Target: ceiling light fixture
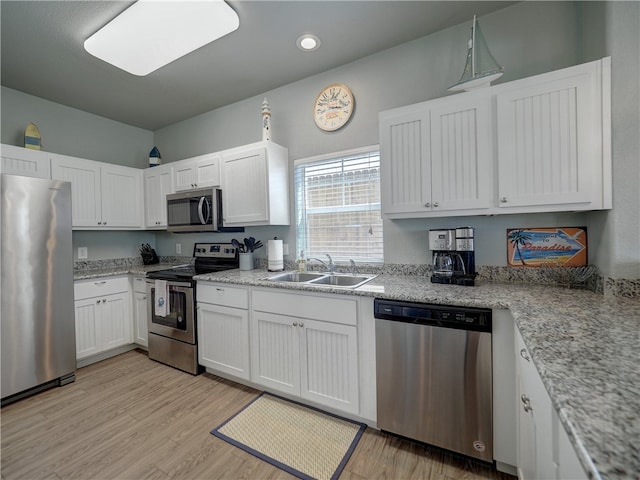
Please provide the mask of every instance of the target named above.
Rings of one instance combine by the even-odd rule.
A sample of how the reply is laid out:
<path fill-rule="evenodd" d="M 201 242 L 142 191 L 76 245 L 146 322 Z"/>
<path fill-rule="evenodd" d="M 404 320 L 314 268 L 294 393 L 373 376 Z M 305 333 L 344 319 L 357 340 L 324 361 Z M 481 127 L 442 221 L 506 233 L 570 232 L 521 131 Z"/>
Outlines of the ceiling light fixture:
<path fill-rule="evenodd" d="M 85 51 L 98 58 L 134 75 L 144 76 L 203 46 L 236 30 L 239 26 L 238 14 L 222 0 L 177 1 L 157 0 L 139 0 L 95 33 L 84 42 Z"/>
<path fill-rule="evenodd" d="M 304 34 L 299 37 L 296 41 L 298 48 L 304 51 L 315 51 L 320 47 L 321 43 L 320 39 L 317 36 L 309 34 Z"/>

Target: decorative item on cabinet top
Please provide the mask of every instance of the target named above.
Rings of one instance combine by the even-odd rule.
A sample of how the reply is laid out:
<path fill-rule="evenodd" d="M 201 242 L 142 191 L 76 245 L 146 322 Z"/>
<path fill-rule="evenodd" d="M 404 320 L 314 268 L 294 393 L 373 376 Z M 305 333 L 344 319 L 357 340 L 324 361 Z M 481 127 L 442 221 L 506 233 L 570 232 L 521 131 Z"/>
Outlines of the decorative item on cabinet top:
<path fill-rule="evenodd" d="M 478 87 L 489 86 L 492 81 L 497 79 L 503 75 L 503 68 L 497 62 L 491 53 L 487 45 L 478 23 L 476 15 L 474 15 L 471 31 L 471 35 L 468 44 L 466 63 L 461 77 L 457 83 L 448 88 L 449 91 L 471 90 Z"/>
<path fill-rule="evenodd" d="M 149 167 L 154 167 L 160 165 L 161 161 L 161 155 L 157 147 L 155 145 L 150 152 L 149 155 Z"/>
<path fill-rule="evenodd" d="M 25 129 L 24 140 L 24 147 L 30 149 L 37 150 L 41 150 L 41 135 L 36 125 L 32 122 L 30 122 Z"/>
<path fill-rule="evenodd" d="M 269 104 L 265 96 L 262 105 L 262 141 L 271 141 L 271 112 Z"/>

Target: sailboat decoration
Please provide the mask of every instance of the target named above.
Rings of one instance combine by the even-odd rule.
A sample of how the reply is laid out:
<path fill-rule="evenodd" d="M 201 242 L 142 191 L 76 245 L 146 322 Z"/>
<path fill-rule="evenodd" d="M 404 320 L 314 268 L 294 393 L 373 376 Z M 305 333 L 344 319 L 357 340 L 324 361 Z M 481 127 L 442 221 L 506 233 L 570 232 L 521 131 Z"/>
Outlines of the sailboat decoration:
<path fill-rule="evenodd" d="M 468 42 L 468 49 L 465 67 L 462 75 L 459 81 L 447 89 L 453 91 L 469 90 L 480 87 L 489 86 L 491 82 L 503 75 L 503 68 L 497 62 L 489 50 L 483 35 L 478 24 L 476 15 L 474 15 L 470 38 Z"/>

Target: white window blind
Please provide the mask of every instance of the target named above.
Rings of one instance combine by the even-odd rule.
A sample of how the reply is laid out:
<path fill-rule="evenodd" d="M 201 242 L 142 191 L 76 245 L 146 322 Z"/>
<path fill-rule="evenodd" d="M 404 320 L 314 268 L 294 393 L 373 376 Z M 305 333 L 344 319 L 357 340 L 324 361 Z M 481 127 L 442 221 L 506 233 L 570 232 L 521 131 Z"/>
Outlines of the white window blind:
<path fill-rule="evenodd" d="M 296 201 L 297 255 L 304 249 L 304 257 L 316 257 L 326 259 L 325 254 L 330 254 L 335 261 L 383 262 L 383 231 L 380 201 L 380 160 L 378 146 L 319 158 L 295 161 L 295 195 Z"/>

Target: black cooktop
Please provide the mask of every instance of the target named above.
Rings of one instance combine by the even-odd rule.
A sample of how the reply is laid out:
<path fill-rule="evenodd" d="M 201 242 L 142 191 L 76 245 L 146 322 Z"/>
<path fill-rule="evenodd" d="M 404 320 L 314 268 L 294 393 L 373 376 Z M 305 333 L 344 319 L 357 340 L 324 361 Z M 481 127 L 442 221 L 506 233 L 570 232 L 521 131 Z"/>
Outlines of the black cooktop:
<path fill-rule="evenodd" d="M 151 272 L 147 273 L 147 278 L 163 280 L 186 281 L 190 281 L 194 275 L 197 275 L 235 269 L 239 267 L 239 258 L 237 250 L 232 244 L 214 243 L 198 243 L 194 245 L 194 251 L 195 263 L 192 265 L 183 265 L 168 269 Z"/>

